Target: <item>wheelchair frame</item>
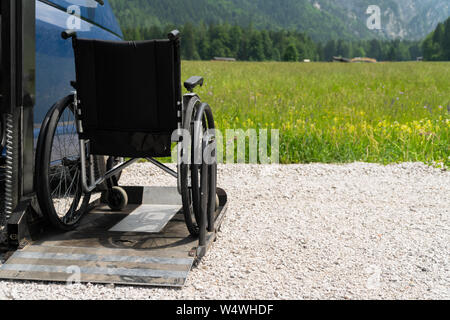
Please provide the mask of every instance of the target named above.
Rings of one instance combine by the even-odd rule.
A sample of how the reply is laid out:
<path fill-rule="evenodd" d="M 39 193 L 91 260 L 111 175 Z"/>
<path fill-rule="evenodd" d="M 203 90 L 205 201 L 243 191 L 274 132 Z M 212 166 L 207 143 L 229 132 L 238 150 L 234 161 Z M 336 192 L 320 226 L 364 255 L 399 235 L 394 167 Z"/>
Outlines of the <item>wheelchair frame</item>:
<path fill-rule="evenodd" d="M 201 102 L 197 94 L 192 92 L 198 85 L 202 86 L 204 81 L 202 77 L 193 76 L 184 83 L 185 88 L 190 92 L 182 96 L 182 101 L 177 101 L 177 118 L 178 116 L 177 128 L 180 138 L 176 141 L 178 150 L 177 155 L 177 172 L 153 158 L 147 156 L 146 160 L 160 169 L 177 179 L 177 188 L 180 195 L 183 195 L 181 172 L 183 163 L 182 158 L 183 151 L 182 142 L 181 131 L 186 123 L 186 119 L 192 119 L 194 108 L 196 103 L 200 103 L 200 109 L 209 111 L 212 122 L 212 129 L 215 129 L 211 110 L 208 104 Z M 96 180 L 94 168 L 94 155 L 87 156 L 86 149 L 89 145 L 89 141 L 81 137 L 79 141 L 81 168 L 81 179 L 83 191 L 86 195 L 92 192 L 101 184 L 106 182 L 109 190 L 115 185 L 111 181 L 112 178 L 130 166 L 137 162 L 141 158 L 134 158 L 116 166 L 109 170 L 101 177 Z M 217 203 L 216 198 L 211 195 L 207 197 L 202 194 L 206 192 L 203 188 L 201 191 L 202 197 L 199 210 L 201 214 L 197 215 L 199 231 L 199 239 L 200 247 L 204 248 L 206 244 L 206 236 L 207 232 L 213 232 L 214 228 L 214 221 L 212 203 Z M 202 187 L 205 183 L 209 187 L 214 184 L 214 192 L 215 194 L 217 179 L 215 171 L 217 169 L 217 163 L 212 164 L 214 170 L 208 170 L 207 164 L 202 163 L 200 170 L 202 177 Z M 201 134 L 201 118 L 194 122 L 194 133 L 192 150 L 193 154 L 201 149 L 201 155 L 206 147 Z M 83 115 L 80 107 L 77 92 L 73 92 L 74 101 L 73 101 L 77 132 L 80 137 L 84 134 L 82 119 Z M 175 43 L 176 55 L 179 59 L 180 49 L 180 33 L 177 29 L 168 34 L 169 40 Z M 78 36 L 74 30 L 67 30 L 62 33 L 62 38 L 66 40 L 70 39 L 75 42 Z M 208 182 L 203 179 L 209 173 L 211 176 Z M 76 83 L 72 83 L 73 87 L 76 88 Z M 89 166 L 89 173 L 86 171 Z M 193 230 L 189 231 L 194 234 Z M 208 201 L 210 205 L 208 208 Z"/>
<path fill-rule="evenodd" d="M 5 243 L 0 244 L 0 253 L 4 253 L 5 262 L 0 266 L 0 279 L 55 282 L 70 282 L 73 275 L 72 266 L 79 266 L 80 282 L 121 284 L 125 285 L 182 287 L 193 265 L 198 264 L 216 238 L 227 209 L 227 196 L 225 191 L 218 188 L 219 205 L 214 216 L 207 215 L 204 204 L 200 218 L 200 233 L 198 237 L 189 236 L 180 212 L 171 220 L 163 231 L 157 234 L 109 231 L 109 226 L 117 224 L 129 215 L 136 205 L 158 206 L 167 201 L 171 205 L 180 206 L 178 194 L 183 192 L 187 175 L 186 166 L 178 164 L 178 173 L 152 158 L 147 160 L 178 179 L 178 191 L 174 188 L 125 187 L 130 197 L 130 206 L 123 212 L 106 213 L 98 200 L 89 203 L 88 215 L 78 229 L 68 232 L 61 232 L 50 227 L 50 221 L 38 203 L 39 190 L 43 188 L 37 176 L 40 162 L 35 162 L 33 138 L 33 122 L 35 75 L 34 42 L 31 36 L 25 41 L 26 35 L 34 34 L 35 1 L 25 0 L 2 0 L 2 53 L 8 53 L 1 59 L 9 68 L 2 68 L 1 111 L 8 119 L 7 155 L 9 159 L 7 165 L 5 190 L 1 190 L 0 197 L 7 202 L 2 204 L 0 215 L 7 225 L 1 227 L 2 235 L 6 236 Z M 193 77 L 184 83 L 190 93 L 180 97 L 178 129 L 182 128 L 184 124 L 193 121 L 194 107 L 199 107 L 200 113 L 209 108 L 191 91 L 198 85 L 202 84 L 203 78 Z M 90 172 L 85 171 L 85 187 L 91 189 L 90 181 L 95 184 L 114 179 L 116 174 L 135 162 L 137 158 L 114 167 L 98 180 L 92 180 L 92 157 L 85 152 L 83 169 L 90 163 Z M 63 104 L 78 105 L 76 92 L 69 100 L 65 98 L 54 106 L 62 110 Z M 56 124 L 50 125 L 48 117 L 42 124 L 41 134 L 51 136 L 46 130 Z M 200 170 L 215 171 L 203 163 Z M 81 166 L 81 157 L 77 155 L 77 165 Z M 83 151 L 88 141 L 84 141 L 80 146 Z M 212 181 L 216 178 L 210 175 Z"/>

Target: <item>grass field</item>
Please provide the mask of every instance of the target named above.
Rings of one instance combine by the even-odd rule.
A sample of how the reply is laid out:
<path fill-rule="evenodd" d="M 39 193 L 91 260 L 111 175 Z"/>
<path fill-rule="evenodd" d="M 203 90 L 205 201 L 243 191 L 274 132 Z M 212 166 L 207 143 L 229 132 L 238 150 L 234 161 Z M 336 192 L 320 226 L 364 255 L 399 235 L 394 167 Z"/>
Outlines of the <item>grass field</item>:
<path fill-rule="evenodd" d="M 183 63 L 183 80 L 192 75 L 203 75 L 206 81 L 205 86 L 196 92 L 213 107 L 218 128 L 222 130 L 239 128 L 280 129 L 280 162 L 285 163 L 308 163 L 312 162 L 339 163 L 358 161 L 381 163 L 385 164 L 409 161 L 421 161 L 427 163 L 440 163 L 448 167 L 450 163 L 449 133 L 450 129 L 450 63 L 391 63 L 369 64 L 293 63 L 263 63 L 187 62 Z"/>

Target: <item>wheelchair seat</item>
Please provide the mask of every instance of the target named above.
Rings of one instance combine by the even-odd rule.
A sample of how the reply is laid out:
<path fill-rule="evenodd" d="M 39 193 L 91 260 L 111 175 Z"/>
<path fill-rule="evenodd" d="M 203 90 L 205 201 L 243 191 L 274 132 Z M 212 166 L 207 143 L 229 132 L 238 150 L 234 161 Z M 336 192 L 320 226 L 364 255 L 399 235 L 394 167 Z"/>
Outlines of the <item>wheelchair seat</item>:
<path fill-rule="evenodd" d="M 145 157 L 167 157 L 171 155 L 171 136 L 180 121 L 178 117 L 181 110 L 181 65 L 176 41 L 162 40 L 119 42 L 83 39 L 74 39 L 73 44 L 74 48 L 77 80 L 77 92 L 80 103 L 84 132 L 82 138 L 90 140 L 90 153 L 100 155 L 140 158 Z"/>

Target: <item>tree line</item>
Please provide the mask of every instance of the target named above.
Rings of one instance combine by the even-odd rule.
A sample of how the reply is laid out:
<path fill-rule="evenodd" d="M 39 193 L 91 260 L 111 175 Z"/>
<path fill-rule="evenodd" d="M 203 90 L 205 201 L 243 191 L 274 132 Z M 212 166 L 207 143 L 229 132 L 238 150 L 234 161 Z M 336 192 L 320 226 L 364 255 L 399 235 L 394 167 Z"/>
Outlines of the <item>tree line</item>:
<path fill-rule="evenodd" d="M 185 23 L 180 29 L 182 36 L 182 58 L 186 60 L 210 60 L 216 57 L 234 58 L 241 61 L 303 61 L 307 59 L 314 61 L 331 61 L 334 56 L 350 58 L 357 57 L 367 57 L 376 59 L 380 61 L 405 61 L 414 60 L 423 55 L 421 43 L 417 41 L 383 40 L 361 40 L 357 41 L 341 40 L 331 40 L 325 43 L 315 42 L 306 34 L 297 31 L 281 30 L 275 31 L 254 29 L 251 25 L 245 28 L 237 25 L 222 24 L 214 25 Z M 165 38 L 168 32 L 176 27 L 170 24 L 163 28 L 155 25 L 150 27 L 144 27 L 124 30 L 124 35 L 127 40 L 137 40 Z"/>
<path fill-rule="evenodd" d="M 356 19 L 349 22 L 346 6 L 335 4 L 335 0 L 285 0 L 281 1 L 267 0 L 109 0 L 118 21 L 123 29 L 133 29 L 137 27 L 149 27 L 156 25 L 162 28 L 169 23 L 181 26 L 188 22 L 212 24 L 221 24 L 228 23 L 232 25 L 248 26 L 251 21 L 254 28 L 261 30 L 276 30 L 287 29 L 305 32 L 316 41 L 326 41 L 330 39 L 366 39 L 372 35 L 372 31 L 367 29 L 365 20 Z M 391 6 L 392 0 L 377 0 L 378 5 L 384 7 Z M 362 6 L 358 5 L 350 11 L 360 11 Z M 317 8 L 318 2 L 322 5 L 323 10 Z M 363 11 L 367 8 L 363 3 Z"/>
<path fill-rule="evenodd" d="M 423 45 L 424 59 L 431 61 L 450 61 L 450 18 L 444 22 L 438 24 L 434 32 L 433 32 L 424 40 Z"/>

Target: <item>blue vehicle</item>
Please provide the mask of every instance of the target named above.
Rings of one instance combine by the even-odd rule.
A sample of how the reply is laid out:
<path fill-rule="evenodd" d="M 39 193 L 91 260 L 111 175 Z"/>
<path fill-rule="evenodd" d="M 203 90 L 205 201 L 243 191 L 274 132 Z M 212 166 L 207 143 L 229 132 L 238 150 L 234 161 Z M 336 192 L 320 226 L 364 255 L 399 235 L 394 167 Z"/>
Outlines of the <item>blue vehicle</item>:
<path fill-rule="evenodd" d="M 81 38 L 118 41 L 122 40 L 123 35 L 110 6 L 108 1 L 98 0 L 36 0 L 36 95 L 34 113 L 34 144 L 36 148 L 43 126 L 43 122 L 52 106 L 75 90 L 70 83 L 75 80 L 75 65 L 72 44 L 61 37 L 62 32 L 68 30 L 74 30 Z M 62 215 L 73 208 L 70 201 L 63 202 L 62 198 L 67 197 L 74 201 L 78 198 L 77 192 L 62 188 L 72 176 L 78 174 L 69 170 L 67 164 L 68 159 L 75 162 L 80 158 L 74 115 L 70 110 L 66 110 L 55 127 L 55 135 L 59 137 L 52 143 L 51 156 L 51 174 L 67 177 L 56 182 L 52 186 L 61 190 L 57 197 L 58 206 L 50 205 L 51 209 L 55 208 L 58 215 Z M 101 174 L 106 168 L 105 157 L 96 157 L 95 164 L 97 174 Z M 88 205 L 90 195 L 79 198 L 80 203 Z"/>
<path fill-rule="evenodd" d="M 40 128 L 47 112 L 53 104 L 74 90 L 69 83 L 75 79 L 75 70 L 73 52 L 70 41 L 66 41 L 61 38 L 61 32 L 70 28 L 75 28 L 80 37 L 86 38 L 108 40 L 121 40 L 123 35 L 111 8 L 107 0 L 36 0 L 36 100 L 34 116 L 34 139 L 38 138 Z"/>
<path fill-rule="evenodd" d="M 81 37 L 108 40 L 121 40 L 124 36 L 107 0 L 36 0 L 36 94 L 34 118 L 34 139 L 37 140 L 42 122 L 51 106 L 73 90 L 69 82 L 75 79 L 75 72 L 73 52 L 70 43 L 61 39 L 61 32 L 72 27 L 76 28 Z M 5 156 L 5 150 L 1 153 Z"/>
<path fill-rule="evenodd" d="M 75 90 L 70 83 L 76 79 L 72 44 L 61 37 L 63 30 L 74 29 L 82 38 L 120 41 L 124 37 L 107 0 L 1 0 L 0 5 L 0 141 L 0 245 L 5 242 L 3 231 L 9 216 L 13 215 L 16 208 L 33 197 L 35 192 L 35 154 L 38 138 L 44 126 L 44 120 L 54 104 Z M 53 149 L 65 147 L 72 140 L 76 138 L 73 115 L 67 113 L 63 119 L 68 119 L 57 126 L 56 133 L 61 144 Z M 60 159 L 51 159 L 54 170 L 62 169 L 61 162 L 65 159 L 62 155 Z M 72 148 L 68 153 L 74 152 L 76 148 Z M 12 227 L 8 232 L 15 232 Z M 103 162 L 101 168 L 107 165 Z M 66 182 L 60 178 L 60 183 Z M 40 211 L 36 205 L 35 210 Z"/>

